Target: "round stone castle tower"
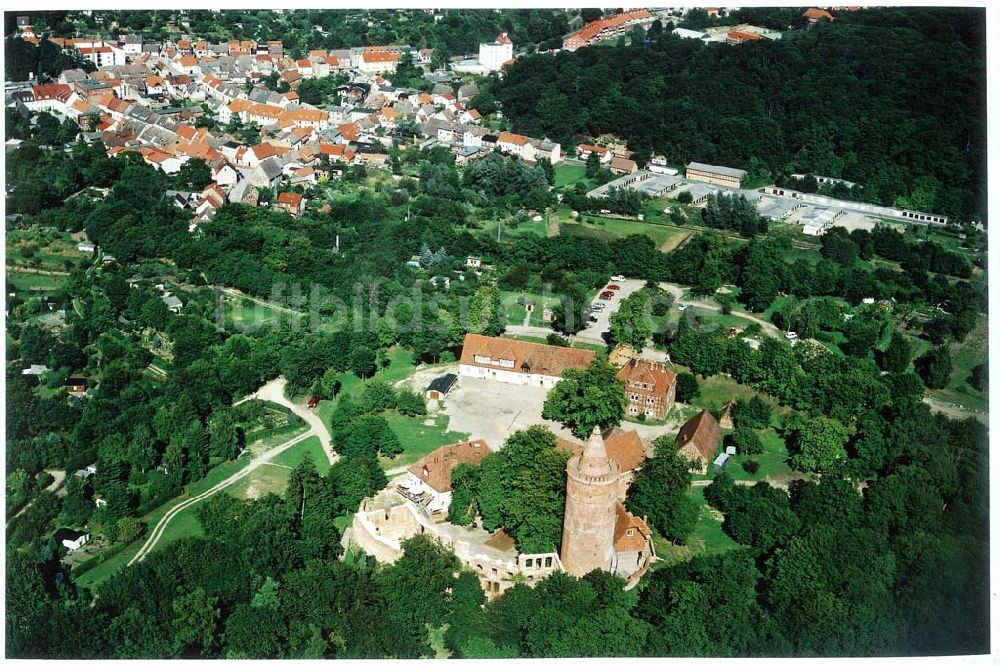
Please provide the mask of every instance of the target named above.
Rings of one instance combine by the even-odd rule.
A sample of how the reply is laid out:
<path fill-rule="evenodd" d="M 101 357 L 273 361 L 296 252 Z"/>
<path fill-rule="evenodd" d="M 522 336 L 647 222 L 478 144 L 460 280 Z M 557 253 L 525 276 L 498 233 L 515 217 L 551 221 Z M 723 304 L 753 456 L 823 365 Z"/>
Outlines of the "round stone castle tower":
<path fill-rule="evenodd" d="M 617 464 L 609 458 L 602 436 L 596 427 L 584 447 L 582 455 L 572 457 L 567 463 L 567 480 L 565 512 L 560 558 L 566 573 L 576 576 L 582 576 L 597 568 L 610 572 L 612 565 L 618 484 L 620 474 Z"/>

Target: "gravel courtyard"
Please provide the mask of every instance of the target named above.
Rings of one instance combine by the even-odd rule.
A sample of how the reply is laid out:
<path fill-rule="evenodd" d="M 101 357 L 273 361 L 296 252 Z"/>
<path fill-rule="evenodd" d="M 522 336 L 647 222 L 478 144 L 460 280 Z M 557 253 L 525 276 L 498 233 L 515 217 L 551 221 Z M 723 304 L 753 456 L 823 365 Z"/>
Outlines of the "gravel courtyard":
<path fill-rule="evenodd" d="M 541 413 L 548 390 L 544 387 L 515 385 L 468 377 L 460 377 L 458 382 L 442 403 L 443 410 L 449 417 L 449 430 L 468 432 L 472 438 L 483 438 L 492 449 L 498 449 L 511 433 L 539 424 L 545 425 L 560 437 L 575 440 L 571 432 L 556 422 L 542 419 Z M 651 425 L 622 422 L 622 429 L 636 429 L 647 448 L 647 455 L 651 450 L 649 444 L 652 440 L 665 434 L 676 434 L 683 422 L 679 415 L 672 413 L 672 417 L 665 424 Z"/>

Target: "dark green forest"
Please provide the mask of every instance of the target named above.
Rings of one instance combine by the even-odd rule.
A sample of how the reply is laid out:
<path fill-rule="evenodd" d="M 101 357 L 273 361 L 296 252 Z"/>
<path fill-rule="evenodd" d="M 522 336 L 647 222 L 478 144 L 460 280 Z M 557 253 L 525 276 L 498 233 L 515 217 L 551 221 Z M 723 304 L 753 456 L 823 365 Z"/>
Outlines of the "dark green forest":
<path fill-rule="evenodd" d="M 836 177 L 862 184 L 865 201 L 948 214 L 963 220 L 986 217 L 985 164 L 986 155 L 985 20 L 983 12 L 952 8 L 840 12 L 835 23 L 821 22 L 811 30 L 787 32 L 776 42 L 764 40 L 734 47 L 722 43 L 704 44 L 651 29 L 648 44 L 593 48 L 523 58 L 491 91 L 518 132 L 572 145 L 587 137 L 610 132 L 623 137 L 643 163 L 652 154 L 664 154 L 671 163 L 682 165 L 692 160 L 747 169 L 750 180 L 764 182 L 794 171 Z"/>

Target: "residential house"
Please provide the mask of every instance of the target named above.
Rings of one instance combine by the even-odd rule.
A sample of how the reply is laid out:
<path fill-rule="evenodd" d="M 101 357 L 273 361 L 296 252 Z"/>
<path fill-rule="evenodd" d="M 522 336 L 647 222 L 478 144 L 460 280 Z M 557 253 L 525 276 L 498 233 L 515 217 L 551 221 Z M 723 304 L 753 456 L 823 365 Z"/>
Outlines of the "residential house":
<path fill-rule="evenodd" d="M 574 51 L 583 47 L 592 45 L 600 41 L 624 35 L 630 31 L 632 27 L 638 25 L 646 29 L 652 24 L 655 19 L 646 8 L 629 11 L 624 11 L 609 17 L 598 19 L 589 23 L 581 29 L 566 36 L 563 40 L 563 50 Z"/>
<path fill-rule="evenodd" d="M 610 163 L 609 168 L 612 173 L 618 175 L 628 175 L 638 171 L 638 167 L 635 161 L 621 157 L 614 157 Z"/>
<path fill-rule="evenodd" d="M 287 212 L 293 216 L 299 216 L 305 211 L 305 197 L 301 194 L 290 192 L 280 192 L 276 201 L 276 207 Z"/>
<path fill-rule="evenodd" d="M 584 161 L 588 160 L 591 154 L 596 154 L 601 164 L 607 164 L 613 157 L 613 153 L 606 147 L 587 144 L 582 144 L 577 146 L 577 156 Z"/>
<path fill-rule="evenodd" d="M 270 157 L 259 162 L 250 173 L 249 180 L 251 184 L 259 189 L 272 188 L 281 180 L 282 174 L 282 163 L 278 157 Z"/>
<path fill-rule="evenodd" d="M 86 543 L 90 540 L 90 534 L 77 530 L 66 528 L 59 528 L 53 535 L 53 539 L 60 545 L 72 551 L 79 550 Z"/>
<path fill-rule="evenodd" d="M 400 60 L 400 53 L 377 48 L 369 48 L 362 52 L 357 69 L 364 73 L 371 74 L 387 72 L 395 72 Z"/>

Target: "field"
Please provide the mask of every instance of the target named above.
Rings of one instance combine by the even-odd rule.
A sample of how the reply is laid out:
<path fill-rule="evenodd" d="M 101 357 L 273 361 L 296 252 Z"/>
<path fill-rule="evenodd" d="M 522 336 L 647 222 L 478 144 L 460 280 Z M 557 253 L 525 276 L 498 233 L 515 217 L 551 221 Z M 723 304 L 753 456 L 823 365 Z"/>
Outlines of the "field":
<path fill-rule="evenodd" d="M 511 291 L 500 291 L 500 296 L 505 312 L 507 325 L 520 325 L 524 324 L 526 311 L 524 305 L 517 302 L 519 298 L 530 300 L 535 304 L 534 309 L 530 314 L 529 324 L 535 326 L 548 326 L 542 319 L 543 309 L 554 307 L 558 301 L 553 295 L 547 297 L 537 294 L 524 291 L 517 292 Z"/>
<path fill-rule="evenodd" d="M 930 391 L 933 396 L 943 401 L 955 404 L 964 408 L 979 411 L 986 411 L 988 407 L 988 394 L 975 389 L 967 382 L 973 368 L 988 358 L 988 319 L 983 315 L 964 341 L 950 345 L 950 349 L 953 369 L 949 385 L 945 389 Z"/>
<path fill-rule="evenodd" d="M 187 486 L 182 494 L 141 517 L 147 525 L 147 534 L 171 508 L 189 497 L 202 493 L 245 467 L 252 460 L 248 455 L 236 460 L 223 462 L 212 468 L 204 478 Z M 85 573 L 75 580 L 77 584 L 92 588 L 108 579 L 131 559 L 141 546 L 144 539 L 133 543 L 123 550 Z M 164 544 L 189 536 L 196 536 L 202 533 L 200 524 L 196 518 L 196 505 L 178 513 L 169 523 L 157 544 L 157 548 Z M 268 441 L 268 447 L 287 441 L 301 432 L 300 428 L 294 431 L 276 436 L 273 441 Z"/>
<path fill-rule="evenodd" d="M 89 256 L 77 250 L 77 245 L 68 232 L 32 230 L 12 230 L 8 232 L 6 240 L 7 260 L 18 265 L 30 266 L 44 270 L 65 271 L 79 263 L 89 260 Z"/>
<path fill-rule="evenodd" d="M 727 473 L 735 480 L 748 480 L 752 481 L 763 480 L 767 478 L 783 478 L 792 473 L 786 462 L 789 453 L 782 439 L 771 427 L 761 434 L 764 452 L 757 455 L 736 455 L 731 457 L 725 468 Z M 748 473 L 742 466 L 743 462 L 751 458 L 757 460 L 760 464 L 759 468 L 755 474 Z"/>
<path fill-rule="evenodd" d="M 442 413 L 420 417 L 403 416 L 396 413 L 390 413 L 385 415 L 390 427 L 399 439 L 404 451 L 401 455 L 391 458 L 383 458 L 379 461 L 384 469 L 390 469 L 411 464 L 441 446 L 467 440 L 469 435 L 459 432 L 447 432 L 448 416 Z"/>
<path fill-rule="evenodd" d="M 553 166 L 554 178 L 554 186 L 558 188 L 570 185 L 575 185 L 578 181 L 586 179 L 586 166 L 581 164 L 569 163 L 564 160 Z"/>
<path fill-rule="evenodd" d="M 740 546 L 722 531 L 723 516 L 705 502 L 703 487 L 691 487 L 688 491 L 688 495 L 700 508 L 697 522 L 685 545 L 675 545 L 654 533 L 654 545 L 657 555 L 663 561 L 653 566 L 660 567 L 683 561 L 697 555 L 720 553 Z"/>
<path fill-rule="evenodd" d="M 727 402 L 733 399 L 748 399 L 754 396 L 764 397 L 764 395 L 747 386 L 737 383 L 734 379 L 720 375 L 714 375 L 706 379 L 698 378 L 700 392 L 699 396 L 691 401 L 692 405 L 709 410 L 721 409 Z"/>
<path fill-rule="evenodd" d="M 55 290 L 60 288 L 64 282 L 66 278 L 61 276 L 20 272 L 8 270 L 6 275 L 8 283 L 20 290 L 29 291 Z"/>
<path fill-rule="evenodd" d="M 645 235 L 651 238 L 657 247 L 671 249 L 677 247 L 690 235 L 691 231 L 649 222 L 625 219 L 592 217 L 588 215 L 583 217 L 584 222 L 570 221 L 562 221 L 560 225 L 560 234 L 564 235 L 595 238 L 608 241 L 633 235 Z"/>
<path fill-rule="evenodd" d="M 329 460 L 318 437 L 312 436 L 275 457 L 272 461 L 273 464 L 294 468 L 308 455 L 313 461 L 318 473 L 325 474 L 330 468 Z"/>

